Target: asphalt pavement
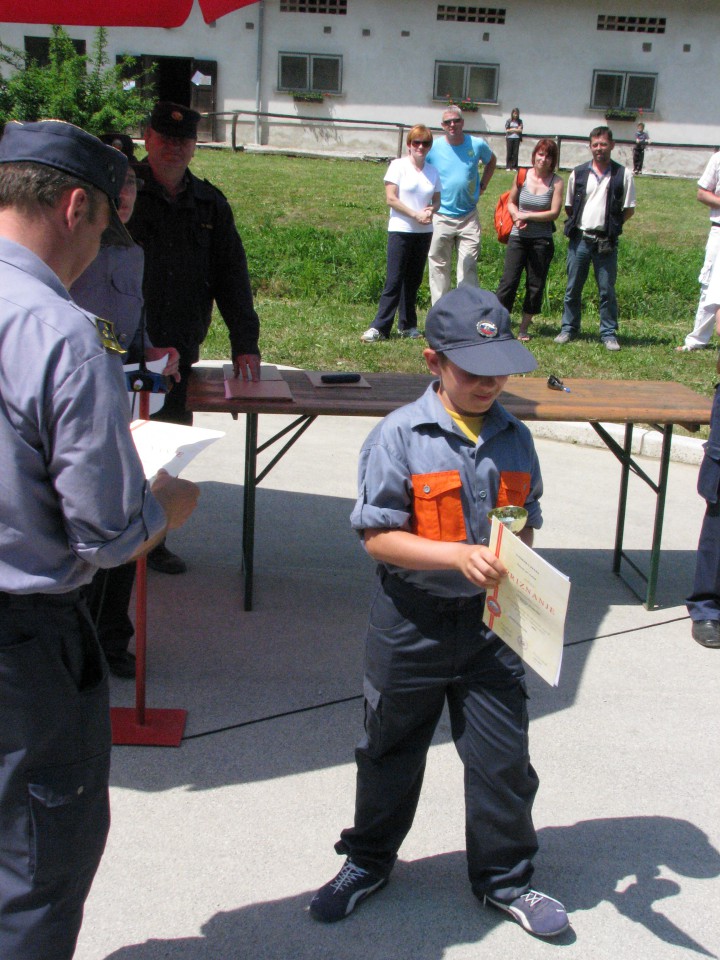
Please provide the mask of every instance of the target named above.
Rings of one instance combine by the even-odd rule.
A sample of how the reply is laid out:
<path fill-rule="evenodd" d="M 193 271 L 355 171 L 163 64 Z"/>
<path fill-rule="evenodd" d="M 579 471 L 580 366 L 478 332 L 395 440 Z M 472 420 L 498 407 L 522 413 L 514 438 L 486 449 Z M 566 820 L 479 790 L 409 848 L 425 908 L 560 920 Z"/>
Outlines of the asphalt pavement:
<path fill-rule="evenodd" d="M 541 781 L 534 812 L 541 845 L 536 861 L 535 886 L 566 903 L 572 927 L 553 942 L 534 939 L 502 914 L 482 907 L 470 892 L 465 869 L 462 770 L 444 717 L 432 747 L 417 817 L 388 886 L 340 924 L 314 923 L 306 909 L 313 892 L 341 867 L 332 845 L 354 814 L 354 745 L 361 733 L 363 637 L 375 574 L 347 520 L 354 501 L 358 450 L 375 421 L 362 418 L 322 418 L 311 427 L 258 488 L 255 609 L 244 613 L 240 569 L 244 423 L 227 415 L 197 415 L 196 424 L 226 431 L 184 471 L 201 486 L 201 501 L 191 521 L 168 540 L 190 568 L 180 577 L 149 573 L 147 706 L 188 710 L 180 747 L 115 746 L 111 772 L 112 825 L 108 846 L 91 893 L 76 960 L 505 960 L 546 958 L 554 949 L 579 960 L 658 960 L 720 955 L 720 805 L 718 801 L 720 654 L 692 641 L 686 607 L 704 505 L 695 492 L 699 442 L 681 440 L 670 470 L 657 608 L 649 612 L 611 568 L 620 468 L 612 454 L 561 431 L 536 439 L 545 481 L 544 528 L 536 536 L 536 550 L 572 578 L 562 674 L 555 689 L 530 673 L 531 755 Z M 655 501 L 648 489 L 632 477 L 625 543 L 635 563 L 647 565 Z M 134 684 L 112 679 L 113 705 L 133 706 Z M 261 417 L 261 436 L 287 418 Z M 642 465 L 652 474 L 658 463 L 650 456 Z"/>

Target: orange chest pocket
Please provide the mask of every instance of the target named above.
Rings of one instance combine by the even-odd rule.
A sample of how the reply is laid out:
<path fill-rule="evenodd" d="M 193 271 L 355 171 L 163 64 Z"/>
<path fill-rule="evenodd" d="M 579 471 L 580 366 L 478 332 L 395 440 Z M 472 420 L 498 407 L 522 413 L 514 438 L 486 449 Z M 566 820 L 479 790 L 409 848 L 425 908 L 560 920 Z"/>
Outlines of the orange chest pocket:
<path fill-rule="evenodd" d="M 411 529 L 413 533 L 428 539 L 436 541 L 455 542 L 467 539 L 461 496 L 462 485 L 459 471 L 452 470 L 443 472 L 411 476 L 414 496 Z"/>
<path fill-rule="evenodd" d="M 496 506 L 501 507 L 510 505 L 523 507 L 530 492 L 531 480 L 530 474 L 525 472 L 506 471 L 501 472 Z"/>

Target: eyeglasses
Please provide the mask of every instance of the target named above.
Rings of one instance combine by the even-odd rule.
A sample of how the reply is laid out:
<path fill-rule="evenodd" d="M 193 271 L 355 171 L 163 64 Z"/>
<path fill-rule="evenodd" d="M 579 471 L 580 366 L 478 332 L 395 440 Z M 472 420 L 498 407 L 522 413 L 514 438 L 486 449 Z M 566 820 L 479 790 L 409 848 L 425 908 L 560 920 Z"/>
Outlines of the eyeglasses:
<path fill-rule="evenodd" d="M 411 145 L 416 148 L 423 147 L 429 149 L 432 145 L 432 141 L 420 140 L 412 140 Z"/>
<path fill-rule="evenodd" d="M 462 118 L 455 118 L 451 119 L 442 121 L 442 126 L 449 126 L 462 124 L 464 122 Z"/>

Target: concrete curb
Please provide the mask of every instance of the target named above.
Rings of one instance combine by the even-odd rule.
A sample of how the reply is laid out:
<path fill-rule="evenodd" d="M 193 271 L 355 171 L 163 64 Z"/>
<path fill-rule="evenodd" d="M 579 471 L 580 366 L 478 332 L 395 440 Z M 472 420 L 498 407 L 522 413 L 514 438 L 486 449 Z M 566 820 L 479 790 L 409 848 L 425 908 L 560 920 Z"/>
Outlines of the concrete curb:
<path fill-rule="evenodd" d="M 528 426 L 535 437 L 594 447 L 605 447 L 604 443 L 589 423 L 545 422 L 529 422 Z M 700 464 L 703 456 L 703 440 L 674 434 L 671 445 L 671 461 L 689 464 Z M 632 451 L 634 455 L 659 459 L 662 445 L 662 435 L 654 429 L 636 427 L 633 433 Z M 624 424 L 610 423 L 602 423 L 603 427 L 621 446 L 624 442 L 625 430 Z"/>

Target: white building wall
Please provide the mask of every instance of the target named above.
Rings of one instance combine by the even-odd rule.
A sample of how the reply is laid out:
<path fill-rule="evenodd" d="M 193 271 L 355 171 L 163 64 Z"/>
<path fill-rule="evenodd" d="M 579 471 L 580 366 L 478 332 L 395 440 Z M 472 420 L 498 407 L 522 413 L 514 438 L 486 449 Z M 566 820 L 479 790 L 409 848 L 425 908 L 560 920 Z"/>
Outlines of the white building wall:
<path fill-rule="evenodd" d="M 532 135 L 586 136 L 592 127 L 604 121 L 603 112 L 589 109 L 593 69 L 628 70 L 658 74 L 656 109 L 644 117 L 653 142 L 714 145 L 720 143 L 720 107 L 713 93 L 717 85 L 717 38 L 720 34 L 720 2 L 716 0 L 686 0 L 682 5 L 660 0 L 625 0 L 621 9 L 602 0 L 505 0 L 505 25 L 437 22 L 435 0 L 349 0 L 347 16 L 280 13 L 280 0 L 265 0 L 260 111 L 317 118 L 318 122 L 292 123 L 271 119 L 261 124 L 261 141 L 272 146 L 386 155 L 396 153 L 398 132 L 337 122 L 342 118 L 410 125 L 420 121 L 437 128 L 444 103 L 432 100 L 435 60 L 499 63 L 498 102 L 467 116 L 466 127 L 474 132 L 501 131 L 512 107 L 519 106 L 527 135 L 522 154 L 531 152 Z M 254 4 L 224 17 L 213 26 L 205 24 L 196 5 L 188 22 L 179 29 L 109 29 L 109 53 L 191 56 L 218 61 L 217 109 L 253 111 L 255 107 L 260 4 Z M 334 54 L 343 57 L 343 93 L 318 104 L 297 103 L 277 89 L 278 51 Z M 597 15 L 617 14 L 667 17 L 666 34 L 603 32 L 596 29 Z M 49 34 L 49 27 L 2 24 L 0 40 L 21 48 L 25 34 Z M 703 168 L 708 149 L 683 154 L 679 167 Z M 585 147 L 565 144 L 562 153 L 564 166 L 586 157 Z M 251 144 L 255 139 L 255 120 L 246 117 L 238 129 L 238 140 Z M 653 156 L 665 167 L 676 163 L 669 152 L 658 149 L 647 154 L 648 170 L 652 170 Z M 612 122 L 616 139 L 631 138 L 635 123 Z M 72 27 L 69 34 L 92 41 L 93 29 Z M 502 134 L 488 138 L 499 156 L 504 157 Z"/>

